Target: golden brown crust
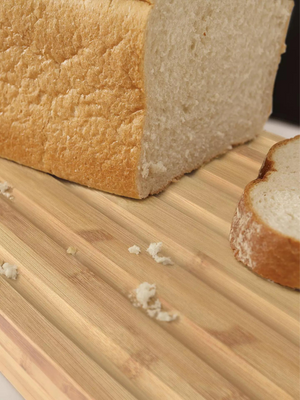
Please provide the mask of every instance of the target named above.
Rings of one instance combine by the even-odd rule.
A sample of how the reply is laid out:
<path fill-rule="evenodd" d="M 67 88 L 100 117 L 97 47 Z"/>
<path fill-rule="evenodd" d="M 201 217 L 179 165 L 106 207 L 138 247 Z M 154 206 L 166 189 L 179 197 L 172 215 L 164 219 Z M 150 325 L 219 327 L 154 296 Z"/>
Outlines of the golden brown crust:
<path fill-rule="evenodd" d="M 5 39 L 0 41 L 0 156 L 81 184 L 122 195 L 139 198 L 136 181 L 145 113 L 145 100 L 143 70 L 144 35 L 150 7 L 149 2 L 97 0 L 90 0 L 85 2 L 37 0 L 28 3 L 22 0 L 8 0 L 0 4 L 0 37 Z"/>
<path fill-rule="evenodd" d="M 287 142 L 299 139 L 299 135 L 293 139 L 285 140 L 278 143 L 270 149 L 260 171 L 258 178 L 247 185 L 240 201 L 233 219 L 230 236 L 230 243 L 236 258 L 245 264 L 256 273 L 265 278 L 285 286 L 299 289 L 300 285 L 300 242 L 294 239 L 280 233 L 271 228 L 262 221 L 255 211 L 252 204 L 250 196 L 251 189 L 262 181 L 266 181 L 271 172 L 276 171 L 273 155 L 280 147 L 286 145 Z"/>
<path fill-rule="evenodd" d="M 287 143 L 291 142 L 296 141 L 299 139 L 300 135 L 298 135 L 291 139 L 289 139 L 283 140 L 279 142 L 272 146 L 267 155 L 265 159 L 259 172 L 258 178 L 256 179 L 265 179 L 266 181 L 265 175 L 269 172 L 273 171 L 277 171 L 275 168 L 275 163 L 273 159 L 273 156 L 276 151 L 281 147 L 285 146 Z"/>
<path fill-rule="evenodd" d="M 144 52 L 146 27 L 154 0 L 87 0 L 83 2 L 72 0 L 36 0 L 29 2 L 22 0 L 7 0 L 0 3 L 0 39 L 0 81 L 0 156 L 81 184 L 120 195 L 136 198 L 141 198 L 137 185 L 138 173 L 146 108 L 144 80 Z"/>

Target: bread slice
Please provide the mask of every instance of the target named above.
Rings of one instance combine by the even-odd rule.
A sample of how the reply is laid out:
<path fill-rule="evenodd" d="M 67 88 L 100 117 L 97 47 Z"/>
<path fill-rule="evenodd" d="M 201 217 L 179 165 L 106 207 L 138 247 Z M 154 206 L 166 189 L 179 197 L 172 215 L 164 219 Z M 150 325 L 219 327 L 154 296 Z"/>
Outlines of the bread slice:
<path fill-rule="evenodd" d="M 65 0 L 6 0 L 0 3 L 0 156 L 81 184 L 121 195 L 140 198 L 159 192 L 173 180 L 227 150 L 231 145 L 247 141 L 260 132 L 271 111 L 273 85 L 281 54 L 285 50 L 284 42 L 293 4 L 293 0 L 170 0 L 87 0 L 83 1 Z"/>
<path fill-rule="evenodd" d="M 295 138 L 279 142 L 271 148 L 261 169 L 258 179 L 248 184 L 241 199 L 233 219 L 230 236 L 230 242 L 236 258 L 245 264 L 255 272 L 265 278 L 285 286 L 299 289 L 300 281 L 299 273 L 300 269 L 300 135 Z"/>

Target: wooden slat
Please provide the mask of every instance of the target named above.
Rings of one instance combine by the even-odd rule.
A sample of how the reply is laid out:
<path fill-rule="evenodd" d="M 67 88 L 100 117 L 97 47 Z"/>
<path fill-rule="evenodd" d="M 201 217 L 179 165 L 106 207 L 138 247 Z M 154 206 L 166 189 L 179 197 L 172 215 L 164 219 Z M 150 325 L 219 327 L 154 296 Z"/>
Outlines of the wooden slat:
<path fill-rule="evenodd" d="M 196 224 L 195 218 L 189 217 L 165 204 L 162 200 L 164 196 L 170 196 L 164 194 L 157 198 L 148 199 L 146 214 L 139 204 L 107 195 L 100 196 L 95 190 L 87 195 L 82 188 L 73 186 L 72 192 L 80 193 L 81 198 L 106 215 L 132 232 L 138 231 L 138 236 L 146 242 L 150 235 L 151 241 L 161 240 L 173 250 L 173 257 L 184 269 L 197 269 L 197 272 L 202 273 L 202 266 L 204 262 L 211 264 L 211 268 L 220 269 L 230 275 L 245 285 L 249 287 L 249 275 L 252 279 L 251 291 L 258 292 L 260 297 L 265 298 L 280 309 L 297 319 L 299 307 L 298 297 L 297 293 L 283 289 L 279 297 L 273 286 L 259 278 L 255 278 L 247 269 L 243 268 L 234 260 L 228 241 L 229 229 L 230 225 L 226 224 L 227 234 L 222 235 L 216 235 L 216 230 L 220 230 L 220 227 L 208 227 L 202 219 L 201 224 Z M 226 208 L 228 203 L 221 206 Z M 233 208 L 231 214 L 235 213 Z M 177 228 L 180 224 L 181 229 Z"/>
<path fill-rule="evenodd" d="M 228 243 L 231 218 L 245 185 L 256 176 L 269 146 L 275 143 L 276 137 L 266 133 L 249 144 L 238 147 L 228 154 L 187 176 L 161 194 L 141 202 L 114 196 L 71 184 L 4 160 L 0 160 L 0 180 L 7 180 L 14 188 L 14 202 L 0 196 L 0 257 L 19 266 L 20 275 L 17 281 L 0 280 L 0 331 L 1 369 L 26 398 L 76 399 L 74 393 L 64 389 L 69 387 L 84 399 L 126 398 L 151 399 L 223 399 L 227 398 L 290 399 L 299 397 L 299 294 L 259 278 L 235 261 Z M 142 281 L 156 282 L 164 309 L 179 312 L 179 320 L 171 324 L 158 323 L 130 304 L 127 294 Z M 171 268 L 158 265 L 144 252 L 151 241 L 164 241 L 164 254 L 171 256 L 175 263 Z M 61 380 L 54 379 L 31 358 L 29 349 L 33 348 Z M 143 251 L 140 256 L 130 255 L 127 249 L 134 244 L 140 245 Z M 75 257 L 67 255 L 66 250 L 71 244 L 79 250 Z M 21 368 L 24 358 L 29 368 Z M 14 379 L 13 370 L 20 379 Z"/>
<path fill-rule="evenodd" d="M 22 267 L 23 274 L 30 280 L 35 282 L 35 287 L 41 287 L 42 294 L 47 301 L 51 301 L 67 315 L 73 330 L 78 330 L 77 335 L 83 340 L 89 340 L 95 348 L 93 353 L 98 354 L 98 363 L 103 362 L 106 368 L 106 358 L 119 368 L 120 373 L 125 373 L 131 378 L 133 373 L 137 387 L 141 386 L 147 394 L 146 398 L 177 398 L 193 397 L 200 398 L 208 393 L 213 398 L 219 398 L 224 390 L 229 390 L 230 385 L 216 373 L 195 356 L 179 342 L 168 335 L 157 325 L 153 326 L 153 321 L 132 307 L 129 301 L 124 301 L 123 297 L 85 268 L 68 257 L 64 249 L 60 248 L 50 241 L 41 232 L 32 230 L 27 220 L 15 214 L 13 218 L 8 218 L 7 221 L 14 220 L 14 226 L 9 227 L 16 230 L 14 234 L 3 226 L 1 230 L 6 231 L 5 240 L 2 244 L 4 257 L 8 257 L 5 251 L 6 247 L 14 248 L 14 254 L 19 254 L 19 248 L 26 249 L 15 262 Z M 138 361 L 141 354 L 142 360 L 146 357 L 153 361 L 151 365 L 153 371 L 147 369 Z M 203 380 L 207 387 L 201 387 L 198 378 L 199 372 Z M 181 376 L 183 372 L 188 374 L 184 381 Z M 30 251 L 33 247 L 39 243 L 38 249 Z M 144 322 L 139 324 L 142 317 Z M 136 287 L 136 282 L 131 287 Z M 236 389 L 230 389 L 234 393 Z"/>
<path fill-rule="evenodd" d="M 5 349 L 1 345 L 0 352 L 1 356 L 0 365 L 0 370 L 6 377 L 23 396 L 25 399 L 36 400 L 40 400 L 41 397 L 46 400 L 51 400 L 47 393 L 43 390 L 42 386 L 35 381 L 23 368 L 11 355 L 7 353 Z"/>
<path fill-rule="evenodd" d="M 132 399 L 136 398 L 128 392 L 95 363 L 91 360 L 85 354 L 44 318 L 14 289 L 5 282 L 0 282 L 1 298 L 0 331 L 2 347 L 7 356 L 8 362 L 16 363 L 22 367 L 21 375 L 27 375 L 35 385 L 35 392 L 34 396 L 43 394 L 42 398 L 54 398 L 64 400 L 70 398 L 76 400 L 86 400 L 94 398 L 101 391 L 103 399 Z M 43 335 L 36 334 L 41 331 Z M 71 374 L 76 380 L 70 378 Z M 20 309 L 15 309 L 17 304 Z M 78 385 L 79 381 L 83 387 Z M 83 390 L 84 386 L 88 391 Z"/>

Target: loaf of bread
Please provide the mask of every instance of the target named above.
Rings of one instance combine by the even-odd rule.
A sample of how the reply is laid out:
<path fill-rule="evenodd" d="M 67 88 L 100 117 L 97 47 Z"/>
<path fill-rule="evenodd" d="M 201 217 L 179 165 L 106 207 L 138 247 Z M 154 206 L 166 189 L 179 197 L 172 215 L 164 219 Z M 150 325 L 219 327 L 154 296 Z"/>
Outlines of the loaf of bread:
<path fill-rule="evenodd" d="M 232 222 L 230 241 L 236 258 L 245 264 L 256 273 L 279 284 L 294 288 L 299 288 L 300 282 L 300 135 L 293 139 L 282 141 L 271 148 L 261 169 L 258 179 L 250 183 L 245 189 Z"/>
<path fill-rule="evenodd" d="M 291 0 L 65 0 L 6 0 L 0 2 L 0 156 L 71 181 L 121 195 L 142 199 L 162 190 L 173 180 L 226 151 L 232 145 L 247 141 L 260 132 L 271 111 L 273 85 L 281 54 L 285 50 L 284 42 L 293 4 Z"/>

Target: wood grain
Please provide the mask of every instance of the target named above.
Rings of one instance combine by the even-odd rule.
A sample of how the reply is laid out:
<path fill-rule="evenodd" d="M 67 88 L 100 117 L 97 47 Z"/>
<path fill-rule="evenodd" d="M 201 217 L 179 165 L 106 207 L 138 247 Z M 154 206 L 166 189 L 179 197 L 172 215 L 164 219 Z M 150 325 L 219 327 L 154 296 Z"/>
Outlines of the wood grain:
<path fill-rule="evenodd" d="M 14 202 L 0 196 L 0 258 L 17 265 L 20 273 L 17 282 L 0 278 L 0 369 L 26 399 L 80 400 L 93 399 L 223 399 L 293 399 L 299 397 L 299 293 L 268 282 L 253 274 L 234 259 L 228 241 L 231 219 L 245 185 L 256 176 L 267 151 L 279 138 L 265 132 L 251 143 L 239 147 L 172 185 L 163 193 L 143 201 L 125 199 L 79 186 L 4 160 L 0 160 L 0 181 L 7 181 L 13 186 Z M 158 295 L 165 309 L 179 313 L 179 319 L 171 324 L 159 323 L 132 306 L 128 298 L 128 293 L 144 281 L 157 284 Z M 171 257 L 175 264 L 167 267 L 155 263 L 145 250 L 152 241 L 163 241 L 163 254 Z M 128 248 L 134 244 L 140 245 L 143 253 L 139 256 L 129 254 Z M 79 250 L 74 257 L 65 253 L 70 245 Z"/>

